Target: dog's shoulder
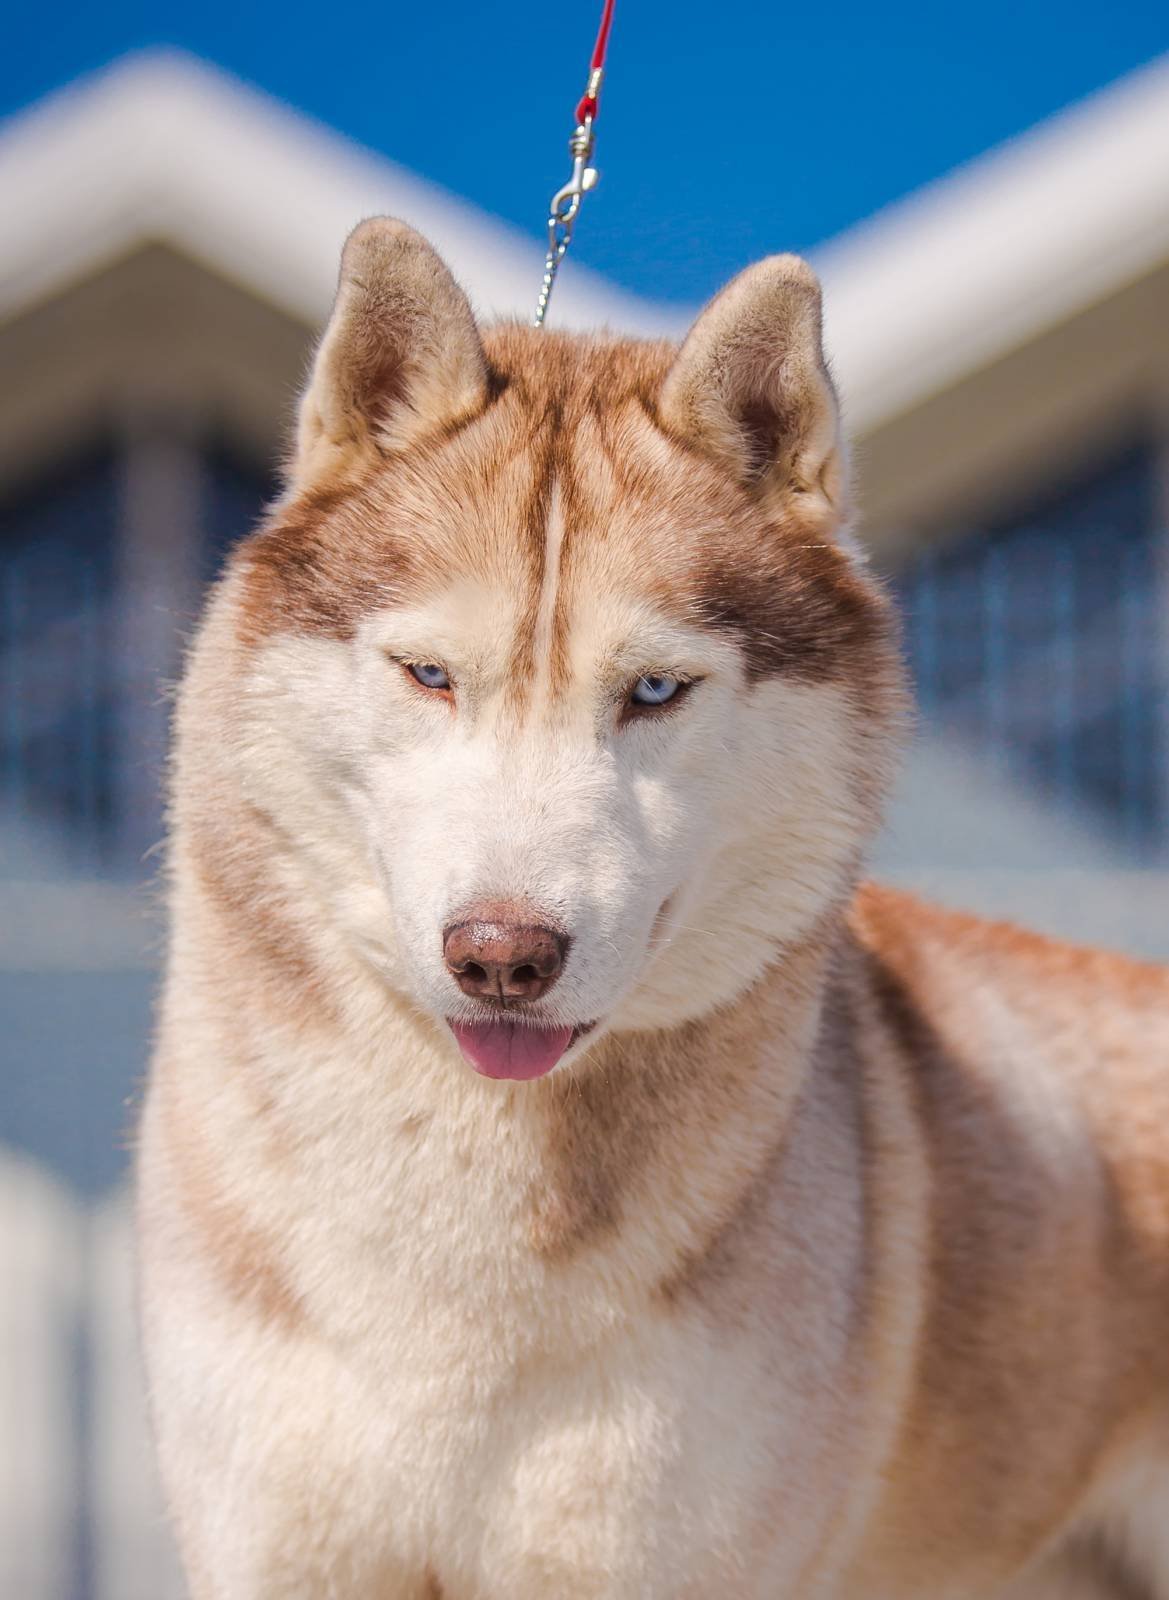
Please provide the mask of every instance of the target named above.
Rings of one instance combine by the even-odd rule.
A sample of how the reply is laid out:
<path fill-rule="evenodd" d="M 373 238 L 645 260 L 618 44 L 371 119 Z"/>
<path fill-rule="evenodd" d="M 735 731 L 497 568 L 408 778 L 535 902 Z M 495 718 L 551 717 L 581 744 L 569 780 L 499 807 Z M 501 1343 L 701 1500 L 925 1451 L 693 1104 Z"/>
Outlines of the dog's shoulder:
<path fill-rule="evenodd" d="M 1042 1034 L 1079 1033 L 1081 1046 L 1123 1054 L 1137 1040 L 1129 1035 L 1136 1028 L 1147 1045 L 1169 1049 L 1169 968 L 1109 951 L 1055 940 L 1004 921 L 990 920 L 931 904 L 902 891 L 866 882 L 857 892 L 849 913 L 849 925 L 877 984 L 943 1030 L 952 1014 L 955 1025 L 970 1028 L 1006 1011 Z M 1168 1054 L 1163 1065 L 1169 1079 Z"/>
<path fill-rule="evenodd" d="M 1063 943 L 1010 925 L 938 908 L 901 892 L 865 884 L 856 897 L 849 918 L 869 1009 L 885 1055 L 893 1057 L 912 1085 L 941 1189 L 950 1189 L 956 1216 L 982 1211 L 984 1225 L 1025 1232 L 1053 1214 L 1072 1227 L 1087 1220 L 1101 1250 L 1105 1234 L 1154 1265 L 1156 1281 L 1169 1284 L 1169 1000 L 1169 969 L 1102 950 Z M 1055 1229 L 1067 1247 L 1065 1227 Z"/>

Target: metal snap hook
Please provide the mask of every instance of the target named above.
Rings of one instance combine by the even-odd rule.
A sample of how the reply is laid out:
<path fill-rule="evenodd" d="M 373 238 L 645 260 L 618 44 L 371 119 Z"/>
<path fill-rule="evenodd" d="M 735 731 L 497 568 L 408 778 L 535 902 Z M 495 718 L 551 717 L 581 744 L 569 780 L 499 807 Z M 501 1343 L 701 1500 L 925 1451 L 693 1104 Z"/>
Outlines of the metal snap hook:
<path fill-rule="evenodd" d="M 602 16 L 584 96 L 577 107 L 577 124 L 568 144 L 573 161 L 570 178 L 553 196 L 550 203 L 547 225 L 548 246 L 543 275 L 532 324 L 538 328 L 543 325 L 551 292 L 559 266 L 571 242 L 573 229 L 584 195 L 597 185 L 600 173 L 590 164 L 594 146 L 594 126 L 603 74 L 603 65 L 612 18 L 614 0 L 604 0 Z"/>

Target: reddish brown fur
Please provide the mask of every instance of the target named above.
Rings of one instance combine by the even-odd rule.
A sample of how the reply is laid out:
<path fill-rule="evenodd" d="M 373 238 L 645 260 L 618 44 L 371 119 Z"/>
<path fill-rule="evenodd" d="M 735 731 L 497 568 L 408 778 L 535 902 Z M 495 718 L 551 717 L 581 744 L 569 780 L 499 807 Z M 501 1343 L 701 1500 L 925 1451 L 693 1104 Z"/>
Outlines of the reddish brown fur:
<path fill-rule="evenodd" d="M 245 639 L 260 640 L 283 628 L 347 637 L 366 614 L 467 573 L 504 570 L 527 597 L 516 644 L 515 679 L 520 687 L 530 675 L 532 639 L 542 581 L 551 483 L 560 485 L 565 528 L 554 640 L 554 679 L 564 681 L 563 639 L 574 585 L 594 582 L 599 564 L 607 564 L 611 581 L 634 582 L 681 617 L 724 630 L 742 645 L 746 672 L 753 682 L 778 673 L 806 682 L 846 679 L 864 694 L 876 675 L 885 680 L 890 617 L 871 580 L 862 578 L 839 548 L 802 519 L 799 498 L 767 496 L 731 481 L 715 462 L 665 439 L 655 425 L 656 399 L 675 351 L 668 345 L 544 333 L 508 324 L 485 335 L 494 396 L 480 414 L 385 465 L 377 462 L 343 492 L 310 488 L 279 505 L 243 550 Z M 448 529 L 473 505 L 475 529 L 447 544 L 432 531 Z M 460 504 L 435 502 L 436 484 L 459 485 Z M 701 536 L 695 535 L 695 506 L 706 507 Z M 607 540 L 606 529 L 617 520 L 624 536 Z M 519 553 L 526 552 L 526 573 L 513 571 Z"/>
<path fill-rule="evenodd" d="M 160 1062 L 155 1071 L 166 1086 L 160 1098 L 160 1126 L 179 1206 L 191 1228 L 200 1256 L 226 1296 L 287 1333 L 304 1325 L 304 1308 L 281 1268 L 280 1242 L 265 1238 L 249 1219 L 246 1207 L 233 1201 L 223 1189 L 213 1152 L 200 1125 L 199 1112 L 183 1101 L 173 1077 Z M 258 1125 L 271 1127 L 271 1106 L 266 1112 L 259 1108 Z"/>

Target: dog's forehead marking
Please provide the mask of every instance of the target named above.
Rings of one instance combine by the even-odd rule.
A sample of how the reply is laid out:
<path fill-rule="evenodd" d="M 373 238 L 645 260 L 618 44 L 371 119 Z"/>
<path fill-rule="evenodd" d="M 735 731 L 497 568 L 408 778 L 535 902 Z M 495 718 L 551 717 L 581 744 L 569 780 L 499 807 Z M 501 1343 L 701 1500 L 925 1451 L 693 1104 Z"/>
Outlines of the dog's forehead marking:
<path fill-rule="evenodd" d="M 550 697 L 554 689 L 555 661 L 563 652 L 557 636 L 562 619 L 560 613 L 561 564 L 564 541 L 563 500 L 559 477 L 553 475 L 548 498 L 548 513 L 544 529 L 543 568 L 533 631 L 533 666 L 532 699 Z"/>
<path fill-rule="evenodd" d="M 681 596 L 675 572 L 677 561 L 659 541 L 661 561 L 646 559 L 654 547 L 653 532 L 669 526 L 669 511 L 663 509 L 661 471 L 671 463 L 670 447 L 640 410 L 596 404 L 573 409 L 549 408 L 546 433 L 533 433 L 530 508 L 525 517 L 498 531 L 515 554 L 503 570 L 526 571 L 522 586 L 512 583 L 516 636 L 507 670 L 510 687 L 508 708 L 515 717 L 555 715 L 583 683 L 595 688 L 598 670 L 608 674 L 619 658 L 629 672 L 675 665 L 672 650 L 694 653 L 696 623 L 702 616 Z M 726 634 L 717 637 L 722 648 L 733 642 Z M 644 660 L 635 659 L 640 645 L 649 651 Z M 684 519 L 685 507 L 677 506 L 674 515 Z M 523 551 L 533 553 L 525 567 Z"/>
<path fill-rule="evenodd" d="M 489 508 L 490 529 L 485 532 L 498 545 L 501 558 L 494 565 L 490 579 L 510 595 L 515 622 L 505 664 L 506 684 L 504 708 L 513 719 L 522 719 L 532 698 L 532 689 L 540 674 L 541 641 L 548 594 L 554 597 L 558 570 L 558 545 L 550 546 L 550 528 L 555 518 L 556 480 L 555 454 L 558 414 L 554 408 L 529 430 L 524 467 L 517 467 L 522 482 Z"/>
<path fill-rule="evenodd" d="M 596 484 L 614 482 L 603 432 L 596 416 L 576 417 L 557 404 L 548 408 L 545 428 L 532 434 L 533 467 L 530 503 L 526 515 L 515 524 L 512 536 L 518 545 L 534 553 L 527 565 L 528 576 L 517 611 L 515 644 L 509 674 L 512 685 L 510 704 L 518 715 L 537 715 L 550 713 L 568 695 L 573 681 L 572 629 L 580 624 L 578 583 L 583 565 L 582 546 L 589 546 L 601 525 L 573 487 L 581 471 L 580 456 L 587 455 L 587 476 Z M 516 570 L 520 571 L 521 559 L 517 548 Z"/>

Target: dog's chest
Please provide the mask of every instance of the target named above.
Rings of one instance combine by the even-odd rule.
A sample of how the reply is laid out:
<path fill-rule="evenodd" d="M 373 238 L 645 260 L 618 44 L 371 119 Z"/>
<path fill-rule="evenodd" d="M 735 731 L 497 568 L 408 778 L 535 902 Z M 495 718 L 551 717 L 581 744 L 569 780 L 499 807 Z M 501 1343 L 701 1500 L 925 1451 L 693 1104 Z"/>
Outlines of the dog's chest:
<path fill-rule="evenodd" d="M 825 1433 L 817 1402 L 801 1396 L 771 1352 L 737 1341 L 715 1341 L 697 1318 L 645 1319 L 570 1355 L 497 1344 L 498 1327 L 459 1330 L 405 1290 L 386 1311 L 383 1345 L 362 1383 L 346 1387 L 345 1404 L 329 1414 L 319 1462 L 337 1461 L 336 1481 L 354 1486 L 365 1508 L 356 1536 L 379 1544 L 388 1571 L 434 1572 L 445 1595 L 559 1596 L 643 1600 L 719 1591 L 747 1549 L 766 1565 L 782 1544 L 786 1573 L 796 1573 L 813 1545 L 830 1497 L 815 1460 L 793 1442 Z M 353 1527 L 352 1503 L 343 1522 Z"/>
<path fill-rule="evenodd" d="M 320 1502 L 339 1508 L 328 1520 L 338 1537 L 378 1550 L 378 1569 L 397 1574 L 433 1572 L 450 1600 L 465 1594 L 645 1600 L 720 1592 L 747 1552 L 771 1583 L 799 1572 L 831 1507 L 828 1481 L 807 1441 L 839 1436 L 839 1419 L 802 1351 L 750 1319 L 720 1326 L 706 1308 L 672 1305 L 633 1283 L 620 1231 L 570 1265 L 537 1261 L 512 1186 L 488 1170 L 469 1173 L 437 1127 L 411 1160 L 396 1159 L 394 1227 L 386 1238 L 345 1225 L 352 1209 L 337 1185 L 312 1226 L 298 1277 L 321 1285 L 313 1313 L 322 1372 L 296 1381 L 297 1394 L 326 1395 L 303 1467 L 321 1482 Z M 639 1260 L 643 1278 L 656 1283 L 662 1264 Z M 783 1570 L 770 1566 L 782 1547 Z"/>

